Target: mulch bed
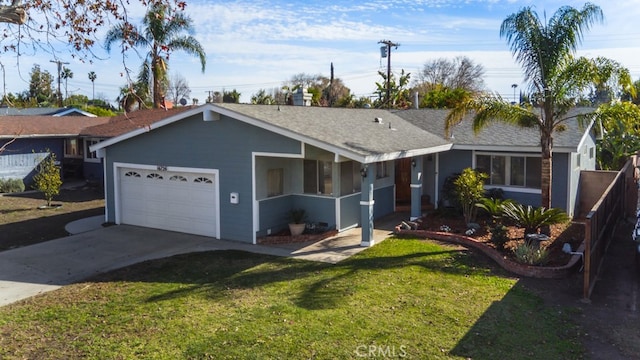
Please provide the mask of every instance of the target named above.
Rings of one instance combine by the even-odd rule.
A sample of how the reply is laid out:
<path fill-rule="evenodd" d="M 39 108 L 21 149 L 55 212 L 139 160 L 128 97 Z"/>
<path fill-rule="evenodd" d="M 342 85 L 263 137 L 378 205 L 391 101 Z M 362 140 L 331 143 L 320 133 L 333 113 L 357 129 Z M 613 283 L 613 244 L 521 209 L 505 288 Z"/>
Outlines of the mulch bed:
<path fill-rule="evenodd" d="M 513 251 L 517 244 L 525 241 L 524 229 L 512 225 L 506 224 L 509 239 L 505 245 L 505 249 L 499 250 L 491 241 L 491 234 L 488 230 L 492 220 L 485 218 L 478 218 L 477 223 L 481 226 L 473 235 L 465 235 L 468 228 L 462 216 L 443 216 L 437 213 L 432 213 L 417 220 L 418 230 L 402 230 L 396 227 L 396 234 L 401 235 L 406 235 L 430 237 L 437 237 L 437 240 L 449 241 L 464 245 L 471 245 L 482 250 L 486 248 L 485 253 L 499 262 L 517 264 Z M 534 267 L 557 268 L 564 268 L 573 261 L 575 257 L 562 251 L 564 243 L 570 243 L 573 251 L 579 251 L 584 238 L 584 225 L 574 222 L 550 226 L 550 240 L 540 242 L 540 247 L 548 249 L 549 254 L 546 264 Z M 534 276 L 541 271 L 535 270 L 525 271 L 526 275 Z M 445 232 L 441 230 L 444 224 L 451 230 Z M 523 268 L 530 268 L 534 266 L 521 264 Z M 542 275 L 542 277 L 558 277 L 555 275 Z M 489 255 L 489 251 L 496 254 Z"/>

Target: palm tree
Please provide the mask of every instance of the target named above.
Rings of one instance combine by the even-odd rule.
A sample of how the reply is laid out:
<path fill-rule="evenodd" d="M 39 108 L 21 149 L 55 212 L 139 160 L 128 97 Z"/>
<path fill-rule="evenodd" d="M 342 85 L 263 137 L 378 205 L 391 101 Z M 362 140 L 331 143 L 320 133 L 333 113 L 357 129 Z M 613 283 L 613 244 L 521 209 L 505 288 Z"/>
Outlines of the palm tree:
<path fill-rule="evenodd" d="M 88 73 L 88 77 L 92 83 L 92 100 L 95 100 L 95 81 L 97 77 L 96 73 L 93 71 L 92 71 Z"/>
<path fill-rule="evenodd" d="M 70 68 L 64 67 L 63 67 L 61 75 L 62 79 L 66 80 L 65 81 L 65 99 L 68 98 L 68 80 L 69 78 L 73 78 L 73 73 Z"/>
<path fill-rule="evenodd" d="M 124 23 L 117 25 L 109 30 L 106 36 L 105 45 L 108 52 L 115 41 L 130 41 L 130 45 L 148 47 L 149 51 L 142 67 L 150 70 L 153 92 L 153 101 L 155 109 L 161 107 L 165 92 L 168 71 L 167 60 L 171 52 L 175 50 L 182 50 L 191 55 L 198 56 L 201 64 L 201 69 L 204 73 L 206 62 L 205 53 L 200 43 L 194 37 L 179 35 L 184 31 L 192 33 L 192 19 L 179 12 L 175 12 L 165 4 L 154 4 L 149 9 L 143 21 L 144 31 L 140 31 Z"/>
<path fill-rule="evenodd" d="M 451 127 L 460 122 L 469 113 L 473 113 L 473 129 L 477 132 L 493 121 L 501 121 L 524 127 L 536 127 L 540 133 L 541 157 L 541 175 L 542 207 L 551 208 L 552 159 L 553 141 L 554 133 L 565 129 L 565 122 L 575 116 L 567 116 L 570 109 L 575 107 L 583 92 L 595 83 L 602 81 L 602 75 L 608 79 L 616 79 L 621 86 L 626 87 L 631 84 L 629 72 L 614 61 L 600 58 L 595 61 L 589 59 L 573 57 L 577 46 L 582 40 L 583 32 L 593 24 L 602 21 L 603 13 L 598 6 L 588 3 L 580 10 L 566 5 L 558 9 L 546 24 L 542 22 L 537 13 L 529 7 L 524 7 L 520 11 L 509 16 L 503 21 L 500 31 L 501 37 L 505 37 L 516 60 L 521 64 L 534 108 L 526 108 L 516 104 L 510 104 L 498 95 L 494 96 L 486 94 L 462 103 L 448 114 L 445 132 L 449 134 Z M 607 64 L 604 72 L 603 62 Z"/>

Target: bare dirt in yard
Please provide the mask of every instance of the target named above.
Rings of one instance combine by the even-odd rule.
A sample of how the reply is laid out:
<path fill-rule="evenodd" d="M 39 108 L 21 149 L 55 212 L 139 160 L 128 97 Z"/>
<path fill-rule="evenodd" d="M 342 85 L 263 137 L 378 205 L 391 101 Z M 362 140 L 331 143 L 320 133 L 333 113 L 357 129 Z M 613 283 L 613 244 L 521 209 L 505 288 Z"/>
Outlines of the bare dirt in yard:
<path fill-rule="evenodd" d="M 623 221 L 618 225 L 609 248 L 591 296 L 587 301 L 583 297 L 583 273 L 579 272 L 566 279 L 540 279 L 522 278 L 519 283 L 542 297 L 548 305 L 566 307 L 575 309 L 575 318 L 582 327 L 584 343 L 588 359 L 618 360 L 627 359 L 640 359 L 640 317 L 638 313 L 638 286 L 640 277 L 635 267 L 634 246 L 631 236 L 633 225 L 630 221 Z"/>
<path fill-rule="evenodd" d="M 0 194 L 0 251 L 11 249 L 63 237 L 68 235 L 64 228 L 67 223 L 80 219 L 104 214 L 104 204 L 102 188 L 81 183 L 76 186 L 63 188 L 59 195 L 54 197 L 52 204 L 62 205 L 50 208 L 40 209 L 47 203 L 41 193 L 32 191 L 14 194 Z"/>

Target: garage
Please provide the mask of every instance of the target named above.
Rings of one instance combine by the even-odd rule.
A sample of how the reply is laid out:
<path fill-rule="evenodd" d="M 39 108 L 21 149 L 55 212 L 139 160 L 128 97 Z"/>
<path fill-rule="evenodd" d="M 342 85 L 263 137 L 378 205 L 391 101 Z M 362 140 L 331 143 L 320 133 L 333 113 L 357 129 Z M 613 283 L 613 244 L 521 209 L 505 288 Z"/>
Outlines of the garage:
<path fill-rule="evenodd" d="M 201 235 L 215 237 L 219 237 L 218 223 L 219 215 L 217 176 L 216 170 L 169 168 L 140 165 L 116 167 L 119 187 L 118 195 L 119 223 Z"/>

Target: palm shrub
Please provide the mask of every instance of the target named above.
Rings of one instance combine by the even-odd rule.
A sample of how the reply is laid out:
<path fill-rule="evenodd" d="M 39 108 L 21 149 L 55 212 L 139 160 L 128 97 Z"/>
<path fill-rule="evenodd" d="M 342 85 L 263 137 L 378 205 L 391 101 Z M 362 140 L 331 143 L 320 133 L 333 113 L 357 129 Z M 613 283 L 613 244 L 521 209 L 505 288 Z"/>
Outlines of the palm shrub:
<path fill-rule="evenodd" d="M 476 212 L 476 203 L 483 198 L 484 192 L 484 181 L 488 178 L 487 174 L 475 170 L 471 168 L 466 168 L 454 181 L 456 195 L 462 209 L 465 221 L 468 224 L 475 220 Z"/>
<path fill-rule="evenodd" d="M 475 206 L 486 212 L 492 219 L 492 223 L 500 223 L 503 216 L 504 210 L 504 205 L 513 202 L 511 199 L 507 199 L 493 198 L 484 197 L 479 199 Z"/>
<path fill-rule="evenodd" d="M 54 153 L 50 153 L 50 155 L 41 162 L 38 167 L 38 172 L 34 177 L 34 187 L 43 193 L 47 202 L 47 206 L 51 206 L 51 202 L 54 196 L 59 194 L 60 188 L 62 184 L 59 167 L 56 164 L 56 158 Z"/>
<path fill-rule="evenodd" d="M 570 219 L 568 216 L 563 210 L 556 208 L 547 209 L 543 207 L 535 208 L 531 206 L 525 206 L 519 203 L 512 202 L 503 205 L 504 216 L 514 222 L 517 226 L 525 229 L 525 234 L 536 233 L 538 228 L 566 222 Z"/>

